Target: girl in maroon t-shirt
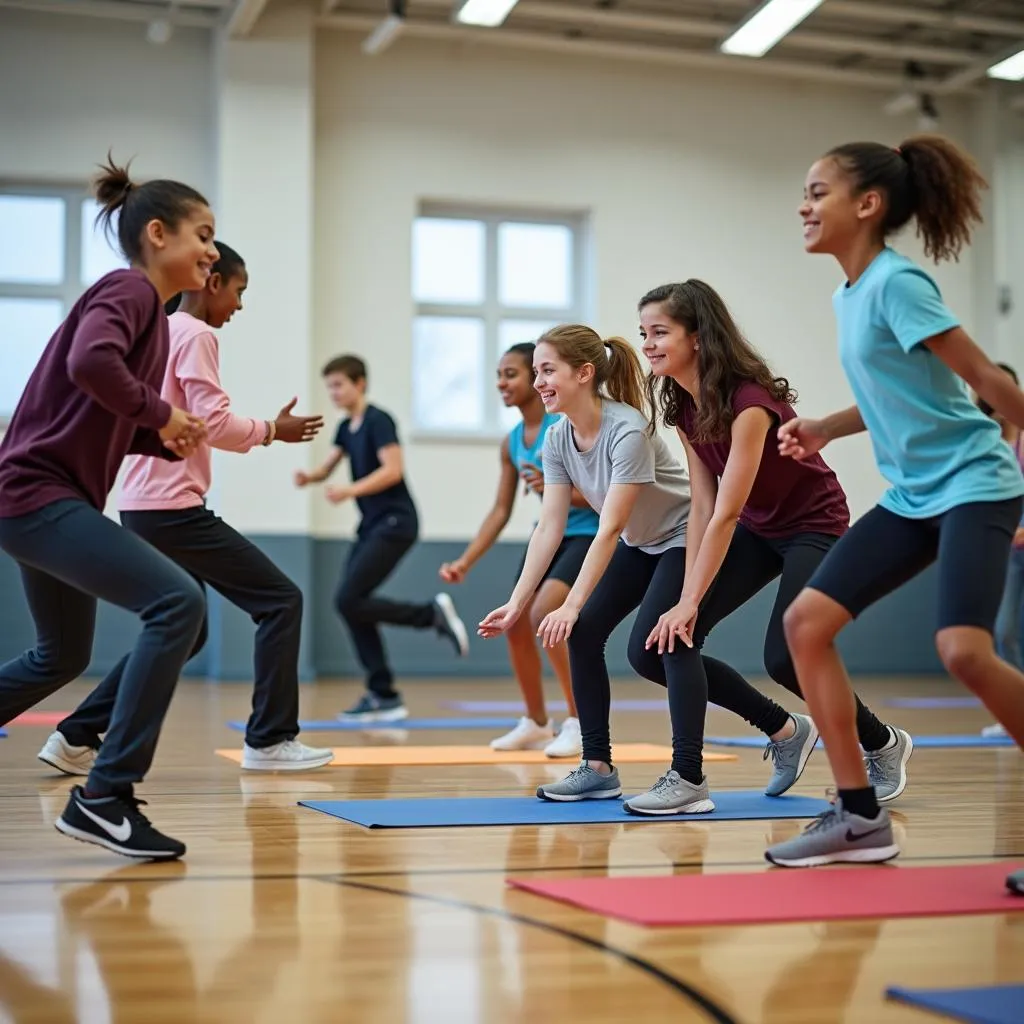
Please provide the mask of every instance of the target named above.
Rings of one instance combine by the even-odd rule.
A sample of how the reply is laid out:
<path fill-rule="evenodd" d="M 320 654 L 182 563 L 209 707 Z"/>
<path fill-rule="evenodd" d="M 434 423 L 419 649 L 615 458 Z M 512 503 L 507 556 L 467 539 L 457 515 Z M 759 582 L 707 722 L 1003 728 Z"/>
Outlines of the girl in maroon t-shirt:
<path fill-rule="evenodd" d="M 783 614 L 850 523 L 846 497 L 833 471 L 818 454 L 803 461 L 780 456 L 775 438 L 779 425 L 793 418 L 795 395 L 786 379 L 777 377 L 744 338 L 720 296 L 704 282 L 693 280 L 653 289 L 639 303 L 643 349 L 651 367 L 648 387 L 652 410 L 659 408 L 664 424 L 674 427 L 685 449 L 691 481 L 692 505 L 688 530 L 685 578 L 679 603 L 663 615 L 647 640 L 648 659 L 636 671 L 658 682 L 662 651 L 678 649 L 696 674 L 706 673 L 710 701 L 737 711 L 767 735 L 779 778 L 798 779 L 819 735 L 809 716 L 790 714 L 766 698 L 764 706 L 750 704 L 749 688 L 736 686 L 743 678 L 726 664 L 699 654 L 710 629 L 778 577 L 780 583 L 765 636 L 764 663 L 770 678 L 800 697 L 801 693 L 783 631 Z M 856 724 L 879 801 L 895 799 L 906 787 L 906 764 L 913 747 L 909 734 L 882 724 L 858 699 Z"/>

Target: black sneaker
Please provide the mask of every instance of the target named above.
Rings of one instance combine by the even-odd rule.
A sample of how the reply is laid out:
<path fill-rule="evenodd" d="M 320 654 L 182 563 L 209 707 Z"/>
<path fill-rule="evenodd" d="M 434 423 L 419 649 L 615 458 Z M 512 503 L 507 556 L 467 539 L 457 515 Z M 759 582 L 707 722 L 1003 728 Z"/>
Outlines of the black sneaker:
<path fill-rule="evenodd" d="M 157 860 L 172 860 L 182 857 L 186 851 L 185 845 L 157 831 L 139 809 L 140 805 L 146 803 L 129 794 L 86 799 L 81 786 L 73 786 L 67 806 L 55 823 L 56 830 L 81 841 L 95 844 L 127 857 Z"/>
<path fill-rule="evenodd" d="M 1006 886 L 1013 893 L 1024 896 L 1024 868 L 1010 874 L 1006 880 Z"/>
<path fill-rule="evenodd" d="M 435 627 L 439 634 L 451 642 L 460 656 L 467 656 L 469 649 L 468 634 L 464 623 L 458 614 L 450 597 L 446 593 L 441 593 L 436 596 L 434 603 L 435 611 Z"/>
<path fill-rule="evenodd" d="M 342 720 L 349 721 L 376 722 L 388 722 L 404 720 L 408 715 L 408 711 L 401 696 L 397 694 L 389 697 L 382 697 L 372 693 L 364 693 L 357 703 L 339 715 Z"/>

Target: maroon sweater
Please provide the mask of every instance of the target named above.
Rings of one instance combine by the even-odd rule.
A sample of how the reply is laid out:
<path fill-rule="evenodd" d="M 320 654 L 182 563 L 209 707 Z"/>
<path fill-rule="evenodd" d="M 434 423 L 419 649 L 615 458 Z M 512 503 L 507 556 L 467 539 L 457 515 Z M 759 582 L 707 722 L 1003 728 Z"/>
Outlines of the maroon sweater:
<path fill-rule="evenodd" d="M 168 358 L 169 342 L 167 319 L 155 287 L 140 270 L 117 270 L 101 278 L 82 295 L 48 344 L 26 386 L 0 448 L 0 518 L 21 516 L 60 500 L 76 498 L 102 511 L 125 454 L 133 453 L 176 458 L 162 445 L 157 431 L 167 423 L 172 409 L 159 393 Z"/>
<path fill-rule="evenodd" d="M 780 454 L 778 450 L 777 427 L 795 417 L 795 411 L 788 403 L 777 401 L 761 386 L 753 382 L 744 382 L 735 389 L 731 403 L 734 416 L 751 407 L 763 407 L 773 419 L 773 425 L 765 439 L 760 466 L 747 502 L 738 520 L 752 532 L 767 538 L 786 538 L 803 533 L 844 534 L 849 525 L 850 517 L 845 494 L 834 472 L 818 453 L 802 461 Z M 691 397 L 685 393 L 680 408 L 679 427 L 688 437 L 696 455 L 719 479 L 724 472 L 731 448 L 731 435 L 713 442 L 695 443 L 690 435 L 696 418 L 696 409 Z"/>

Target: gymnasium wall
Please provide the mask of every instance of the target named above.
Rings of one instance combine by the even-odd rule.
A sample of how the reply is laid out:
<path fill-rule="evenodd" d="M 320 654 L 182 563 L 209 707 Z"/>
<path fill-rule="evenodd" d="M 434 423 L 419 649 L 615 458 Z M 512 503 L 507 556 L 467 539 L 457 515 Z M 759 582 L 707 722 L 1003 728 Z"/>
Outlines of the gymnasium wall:
<path fill-rule="evenodd" d="M 840 276 L 833 262 L 803 254 L 796 211 L 807 166 L 829 145 L 858 136 L 895 142 L 915 126 L 882 115 L 880 94 L 672 69 L 406 41 L 372 60 L 361 55 L 358 37 L 326 30 L 314 35 L 309 12 L 270 10 L 251 41 L 216 44 L 204 33 L 179 30 L 166 48 L 147 45 L 137 24 L 0 11 L 0 179 L 81 181 L 111 144 L 118 154 L 136 153 L 139 175 L 177 175 L 207 190 L 217 204 L 220 234 L 247 255 L 253 279 L 246 310 L 222 334 L 222 373 L 241 413 L 269 416 L 294 393 L 304 407 L 327 412 L 331 426 L 311 450 L 285 447 L 218 459 L 212 505 L 271 554 L 307 594 L 303 675 L 352 673 L 354 660 L 331 609 L 330 596 L 354 523 L 352 511 L 290 488 L 291 473 L 326 454 L 335 417 L 320 390 L 318 367 L 339 350 L 361 352 L 370 361 L 373 399 L 394 413 L 404 435 L 410 484 L 420 507 L 424 539 L 388 585 L 393 594 L 430 596 L 438 587 L 436 567 L 459 552 L 492 501 L 498 459 L 493 443 L 419 441 L 411 428 L 410 224 L 421 199 L 587 211 L 591 235 L 591 322 L 602 332 L 636 337 L 635 300 L 652 285 L 687 276 L 703 276 L 723 293 L 752 339 L 795 384 L 808 413 L 825 412 L 851 401 L 837 361 L 830 296 Z M 930 639 L 931 577 L 926 575 L 876 608 L 852 629 L 844 644 L 854 671 L 923 673 L 938 669 Z M 454 595 L 470 626 L 507 596 L 535 509 L 521 501 L 505 539 Z M 486 675 L 508 671 L 503 645 L 473 638 L 470 658 L 457 663 L 433 637 L 393 630 L 388 639 L 398 673 Z M 211 643 L 189 669 L 221 679 L 250 678 L 252 625 L 213 597 Z M 709 645 L 747 671 L 757 671 L 771 589 L 718 630 Z M 871 506 L 883 488 L 865 438 L 843 441 L 830 456 L 857 516 Z M 12 562 L 0 556 L 0 659 L 19 652 L 33 635 Z M 992 321 L 991 303 L 979 301 L 977 253 L 969 253 L 960 265 L 936 272 L 946 296 L 968 327 Z M 101 610 L 93 671 L 103 671 L 123 651 L 135 628 L 129 616 Z M 943 130 L 971 144 L 975 120 L 965 102 L 943 100 Z M 608 648 L 613 671 L 627 672 L 621 637 Z M 997 257 L 986 227 L 977 244 L 990 263 Z"/>

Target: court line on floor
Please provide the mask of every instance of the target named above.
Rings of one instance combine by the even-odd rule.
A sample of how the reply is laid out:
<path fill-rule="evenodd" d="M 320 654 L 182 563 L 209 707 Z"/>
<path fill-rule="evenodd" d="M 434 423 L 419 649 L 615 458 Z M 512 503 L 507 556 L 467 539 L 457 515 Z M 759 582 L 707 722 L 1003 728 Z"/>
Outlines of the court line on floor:
<path fill-rule="evenodd" d="M 601 864 L 525 867 L 513 869 L 506 867 L 469 867 L 380 871 L 331 872 L 243 874 L 186 874 L 172 878 L 162 874 L 112 878 L 109 884 L 127 884 L 158 881 L 197 882 L 308 880 L 321 881 L 345 881 L 351 879 L 402 877 L 417 878 L 456 876 L 517 875 L 541 873 L 630 871 L 673 868 L 739 868 L 765 865 L 764 859 L 755 859 L 707 862 L 703 860 L 674 862 Z M 896 863 L 1020 860 L 1024 865 L 1024 852 L 989 854 L 955 854 L 911 856 L 901 855 Z M 104 882 L 104 877 L 40 877 L 0 878 L 0 887 L 23 885 L 69 885 Z"/>
<path fill-rule="evenodd" d="M 639 970 L 668 987 L 703 1011 L 716 1024 L 739 1024 L 738 1020 L 697 988 L 685 982 L 645 959 L 620 948 L 560 926 L 500 908 L 463 901 L 456 898 L 395 889 L 337 878 L 324 880 L 352 889 L 425 901 L 440 906 L 481 914 L 538 929 L 586 946 L 594 950 L 611 956 Z"/>

